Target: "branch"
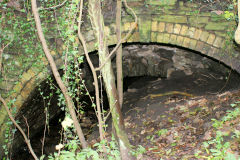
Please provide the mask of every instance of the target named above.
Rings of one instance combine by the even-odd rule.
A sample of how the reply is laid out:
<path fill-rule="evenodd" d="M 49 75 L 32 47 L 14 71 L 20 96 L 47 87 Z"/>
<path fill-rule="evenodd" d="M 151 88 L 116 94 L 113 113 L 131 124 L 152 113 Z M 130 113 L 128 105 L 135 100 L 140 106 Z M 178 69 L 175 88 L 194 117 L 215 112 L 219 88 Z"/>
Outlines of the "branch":
<path fill-rule="evenodd" d="M 102 122 L 103 122 L 101 115 L 100 101 L 99 94 L 99 89 L 97 76 L 96 71 L 90 58 L 88 52 L 86 44 L 86 41 L 85 41 L 83 36 L 81 32 L 81 26 L 82 20 L 81 22 L 82 14 L 83 0 L 81 0 L 80 9 L 78 24 L 78 36 L 83 46 L 84 52 L 85 55 L 88 63 L 90 67 L 91 71 L 93 75 L 94 81 L 95 90 L 96 102 L 97 109 L 98 113 L 97 116 L 99 124 L 99 131 L 101 142 L 104 138 Z"/>
<path fill-rule="evenodd" d="M 125 41 L 133 31 L 136 27 L 137 25 L 137 17 L 135 13 L 132 8 L 130 8 L 127 4 L 126 0 L 124 0 L 124 3 L 126 7 L 127 8 L 132 12 L 135 18 L 134 26 L 133 24 L 131 27 L 131 28 L 125 37 L 120 41 L 119 41 L 115 47 L 111 52 L 106 59 L 107 60 L 100 65 L 102 66 L 99 66 L 99 67 L 95 69 L 95 71 L 99 71 L 107 62 L 115 52 L 122 43 L 125 42 Z"/>
<path fill-rule="evenodd" d="M 120 108 L 122 108 L 123 100 L 123 80 L 122 61 L 122 45 L 120 45 L 117 50 L 116 57 L 116 63 L 117 79 L 117 86 L 118 96 L 119 100 Z M 122 0 L 117 0 L 116 15 L 116 29 L 117 41 L 121 41 L 121 16 L 122 4 Z"/>
<path fill-rule="evenodd" d="M 74 109 L 75 107 L 71 97 L 70 96 L 67 88 L 64 84 L 61 78 L 59 73 L 55 62 L 53 58 L 47 45 L 47 43 L 42 30 L 41 23 L 37 7 L 36 0 L 31 0 L 32 8 L 32 12 L 33 12 L 39 38 L 42 44 L 43 49 L 45 54 L 47 58 L 51 68 L 54 76 L 63 94 L 66 101 L 66 104 L 69 110 L 71 117 L 73 120 L 74 127 L 75 127 L 80 141 L 83 148 L 87 148 L 88 145 L 84 137 L 81 127 L 79 123 Z"/>
<path fill-rule="evenodd" d="M 39 10 L 52 10 L 60 7 L 64 5 L 67 1 L 68 0 L 65 0 L 65 1 L 58 5 L 52 7 L 46 8 L 39 8 Z"/>
<path fill-rule="evenodd" d="M 25 141 L 28 147 L 30 152 L 34 158 L 36 160 L 38 160 L 38 158 L 32 148 L 30 141 L 27 137 L 22 128 L 17 124 L 10 111 L 8 108 L 7 104 L 3 98 L 2 98 L 0 94 L 0 100 L 3 104 L 3 105 L 7 112 L 10 119 L 13 123 L 18 129 L 21 133 L 24 138 Z"/>

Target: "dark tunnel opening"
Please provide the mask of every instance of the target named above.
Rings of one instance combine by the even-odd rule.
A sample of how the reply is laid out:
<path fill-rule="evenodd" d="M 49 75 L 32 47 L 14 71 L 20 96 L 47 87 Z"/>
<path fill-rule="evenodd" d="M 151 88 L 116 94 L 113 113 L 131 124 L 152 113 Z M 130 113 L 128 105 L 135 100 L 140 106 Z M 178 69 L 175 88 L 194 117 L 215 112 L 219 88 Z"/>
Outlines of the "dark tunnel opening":
<path fill-rule="evenodd" d="M 142 43 L 133 43 L 123 45 L 123 55 L 124 87 L 125 101 L 131 101 L 131 95 L 135 98 L 148 95 L 146 93 L 157 93 L 158 91 L 153 89 L 158 88 L 162 92 L 166 92 L 176 90 L 198 95 L 202 95 L 231 90 L 235 90 L 240 88 L 240 79 L 239 74 L 234 71 L 229 67 L 210 57 L 204 56 L 197 52 L 188 49 L 167 45 L 163 45 L 152 43 L 148 44 Z M 55 94 L 56 90 L 50 90 L 49 82 L 45 81 L 40 84 L 41 90 L 36 89 L 33 94 L 25 104 L 18 117 L 26 132 L 27 127 L 22 116 L 27 114 L 31 118 L 27 119 L 34 122 L 31 127 L 35 129 L 35 131 L 29 134 L 32 135 L 31 142 L 33 143 L 33 147 L 40 157 L 42 153 L 42 141 L 45 129 L 45 140 L 44 154 L 48 155 L 54 152 L 56 152 L 55 147 L 60 141 L 61 137 L 61 122 L 65 116 L 65 112 L 58 107 L 58 96 Z M 86 95 L 81 98 L 84 113 L 85 114 L 81 120 L 86 135 L 97 131 L 97 119 L 89 97 Z M 51 102 L 49 112 L 49 126 L 45 128 L 45 118 L 44 109 L 42 106 L 46 105 L 41 94 L 43 92 L 47 95 L 52 92 Z M 22 143 L 17 152 L 14 152 L 13 159 L 31 159 L 27 146 Z M 103 99 L 105 110 L 109 110 L 106 93 L 103 90 Z M 89 67 L 85 64 L 80 68 L 85 68 L 85 78 L 91 75 Z M 91 54 L 91 57 L 96 67 L 98 64 L 96 52 Z M 123 112 L 127 112 L 130 108 L 126 102 L 123 109 Z M 151 84 L 148 91 L 142 90 L 142 88 L 147 84 Z M 32 114 L 37 111 L 43 113 L 40 115 Z M 92 84 L 92 78 L 87 78 L 86 81 L 90 80 L 89 84 Z M 94 96 L 94 91 L 92 90 L 89 95 Z M 54 79 L 51 83 L 57 85 Z M 32 120 L 38 116 L 39 120 Z M 113 64 L 113 68 L 115 69 L 117 65 Z M 114 47 L 110 46 L 110 50 Z M 112 61 L 116 61 L 114 57 Z M 110 122 L 108 126 L 112 126 Z"/>

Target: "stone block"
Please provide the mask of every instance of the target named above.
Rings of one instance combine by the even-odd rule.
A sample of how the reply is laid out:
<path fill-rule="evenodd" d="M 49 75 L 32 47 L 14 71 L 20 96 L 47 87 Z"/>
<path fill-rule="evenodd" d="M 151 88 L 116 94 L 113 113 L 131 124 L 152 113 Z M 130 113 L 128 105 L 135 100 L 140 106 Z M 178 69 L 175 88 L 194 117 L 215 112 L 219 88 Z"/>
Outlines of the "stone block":
<path fill-rule="evenodd" d="M 157 42 L 157 35 L 159 35 L 155 32 L 151 32 L 151 42 Z"/>
<path fill-rule="evenodd" d="M 165 23 L 164 22 L 160 22 L 158 26 L 158 31 L 160 32 L 164 32 L 165 30 Z"/>
<path fill-rule="evenodd" d="M 158 22 L 157 21 L 153 21 L 152 24 L 152 31 L 157 31 L 158 29 Z"/>
<path fill-rule="evenodd" d="M 200 29 L 205 27 L 206 24 L 202 23 L 200 23 L 202 24 L 194 23 L 189 24 L 193 27 Z"/>
<path fill-rule="evenodd" d="M 185 37 L 183 41 L 183 45 L 181 46 L 188 48 L 189 47 L 190 39 L 190 38 Z"/>
<path fill-rule="evenodd" d="M 213 46 L 219 48 L 223 48 L 223 44 L 222 46 L 223 42 L 223 38 L 222 38 L 218 36 L 217 36 L 213 44 Z"/>
<path fill-rule="evenodd" d="M 31 69 L 30 68 L 27 72 L 27 74 L 31 75 L 31 77 L 33 77 L 37 74 Z"/>
<path fill-rule="evenodd" d="M 184 37 L 180 36 L 177 36 L 177 40 L 176 43 L 178 46 L 182 46 Z"/>
<path fill-rule="evenodd" d="M 166 26 L 166 31 L 169 33 L 173 33 L 173 24 L 171 23 L 167 23 Z"/>
<path fill-rule="evenodd" d="M 204 47 L 204 43 L 200 41 L 197 41 L 197 44 L 195 49 L 200 52 L 202 52 L 202 48 Z"/>
<path fill-rule="evenodd" d="M 210 49 L 211 48 L 208 44 L 204 43 L 201 53 L 206 54 L 204 55 L 208 55 L 208 53 Z"/>
<path fill-rule="evenodd" d="M 197 40 L 191 39 L 190 40 L 189 48 L 194 50 L 196 46 L 197 42 Z"/>
<path fill-rule="evenodd" d="M 130 35 L 130 36 L 127 40 L 127 42 L 139 42 L 140 40 L 139 36 L 139 32 L 134 32 L 134 33 Z"/>
<path fill-rule="evenodd" d="M 139 17 L 139 28 L 140 42 L 150 42 L 151 38 L 151 18 L 146 15 L 143 17 Z"/>
<path fill-rule="evenodd" d="M 40 72 L 36 77 L 36 79 L 40 82 L 45 79 L 48 75 L 48 73 L 46 72 Z"/>
<path fill-rule="evenodd" d="M 159 33 L 157 36 L 157 42 L 159 43 L 163 43 L 164 33 Z"/>
<path fill-rule="evenodd" d="M 161 22 L 176 23 L 187 23 L 187 17 L 184 15 L 160 15 L 152 17 L 153 20 L 161 21 Z"/>
<path fill-rule="evenodd" d="M 19 94 L 16 98 L 16 100 L 14 104 L 17 108 L 17 110 L 19 110 L 23 104 L 24 102 L 24 100 L 22 96 L 20 95 Z M 26 99 L 25 98 L 25 100 L 26 100 Z"/>
<path fill-rule="evenodd" d="M 173 30 L 174 34 L 179 34 L 181 30 L 181 27 L 183 27 L 179 24 L 175 24 L 174 27 L 174 32 Z"/>
<path fill-rule="evenodd" d="M 192 27 L 190 27 L 187 33 L 187 36 L 191 38 L 194 38 L 194 35 L 196 28 Z"/>
<path fill-rule="evenodd" d="M 213 57 L 214 54 L 219 53 L 219 49 L 216 48 L 211 46 L 207 55 L 211 57 Z"/>
<path fill-rule="evenodd" d="M 31 69 L 34 73 L 36 75 L 41 71 L 42 71 L 44 66 L 41 65 L 41 64 L 37 64 L 33 66 L 32 65 Z"/>
<path fill-rule="evenodd" d="M 30 73 L 26 72 L 25 71 L 22 75 L 21 83 L 24 84 L 32 78 L 32 75 Z"/>
<path fill-rule="evenodd" d="M 222 36 L 222 37 L 226 36 L 226 32 L 222 31 L 215 31 L 214 34 L 215 32 L 216 36 Z"/>
<path fill-rule="evenodd" d="M 209 36 L 209 32 L 203 31 L 200 37 L 200 40 L 204 42 L 206 42 Z"/>
<path fill-rule="evenodd" d="M 23 87 L 22 83 L 20 82 L 18 82 L 14 87 L 14 89 L 13 87 L 14 92 L 19 93 L 20 93 L 20 92 Z"/>
<path fill-rule="evenodd" d="M 35 83 L 35 79 L 31 79 L 24 87 L 21 91 L 21 93 L 20 93 L 23 99 L 27 99 L 27 98 L 30 94 L 32 90 L 33 90 L 35 86 L 34 81 Z"/>
<path fill-rule="evenodd" d="M 163 42 L 164 43 L 169 43 L 170 41 L 170 34 L 166 33 L 164 33 Z"/>
<path fill-rule="evenodd" d="M 226 20 L 224 16 L 215 14 L 214 12 L 211 16 L 211 22 L 217 22 L 225 20 L 224 21 Z"/>
<path fill-rule="evenodd" d="M 184 25 L 183 25 L 181 29 L 180 34 L 181 35 L 185 36 L 187 34 L 188 30 L 188 26 Z"/>
<path fill-rule="evenodd" d="M 200 36 L 201 36 L 202 30 L 198 29 L 197 28 L 194 34 L 194 37 L 193 38 L 197 40 L 199 40 Z"/>
<path fill-rule="evenodd" d="M 210 34 L 207 41 L 208 44 L 212 45 L 214 41 L 216 36 L 214 34 Z"/>
<path fill-rule="evenodd" d="M 209 19 L 209 17 L 202 17 L 196 16 L 193 16 L 189 17 L 188 21 L 190 24 L 194 24 L 193 23 L 195 24 L 206 23 L 204 24 L 208 23 Z"/>
<path fill-rule="evenodd" d="M 211 16 L 211 12 L 201 12 L 200 14 L 201 16 L 205 16 L 210 17 Z"/>
<path fill-rule="evenodd" d="M 170 39 L 170 43 L 172 44 L 176 44 L 177 36 L 178 35 L 171 34 Z"/>
<path fill-rule="evenodd" d="M 221 31 L 222 29 L 222 31 L 226 29 L 229 24 L 225 22 L 221 23 L 217 22 L 219 23 L 212 22 L 210 22 L 206 24 L 205 29 L 208 30 Z"/>

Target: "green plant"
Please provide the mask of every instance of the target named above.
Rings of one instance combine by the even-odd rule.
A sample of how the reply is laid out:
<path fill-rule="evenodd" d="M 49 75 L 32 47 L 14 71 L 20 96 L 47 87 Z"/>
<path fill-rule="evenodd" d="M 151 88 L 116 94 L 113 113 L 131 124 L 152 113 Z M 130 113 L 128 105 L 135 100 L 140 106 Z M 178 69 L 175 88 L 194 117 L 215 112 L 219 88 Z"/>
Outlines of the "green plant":
<path fill-rule="evenodd" d="M 234 13 L 228 11 L 224 11 L 224 18 L 228 20 L 231 20 L 235 18 L 235 17 Z"/>
<path fill-rule="evenodd" d="M 195 155 L 196 158 L 202 158 L 212 160 L 223 160 L 221 159 L 229 160 L 236 159 L 236 156 L 233 154 L 226 151 L 230 148 L 230 142 L 228 142 L 224 141 L 224 136 L 229 136 L 230 133 L 228 132 L 222 132 L 218 129 L 221 129 L 225 124 L 225 123 L 235 119 L 240 116 L 240 112 L 239 103 L 238 101 L 235 102 L 230 105 L 236 109 L 229 111 L 227 111 L 227 114 L 221 119 L 220 120 L 212 119 L 213 123 L 212 125 L 216 130 L 217 128 L 216 132 L 215 137 L 212 137 L 212 139 L 208 141 L 203 142 L 202 147 L 207 155 L 202 155 L 204 154 L 200 151 L 196 152 Z M 238 140 L 240 136 L 240 132 L 238 130 L 234 130 L 233 133 L 232 138 L 237 138 Z"/>
<path fill-rule="evenodd" d="M 137 149 L 132 151 L 131 152 L 132 155 L 136 157 L 138 157 L 140 155 L 145 153 L 146 151 L 146 150 L 143 146 L 139 145 L 138 145 Z"/>
<path fill-rule="evenodd" d="M 168 131 L 167 129 L 163 129 L 159 130 L 156 132 L 158 135 L 159 136 L 165 135 Z"/>
<path fill-rule="evenodd" d="M 84 149 L 79 152 L 75 152 L 77 148 L 78 145 L 79 147 L 79 142 L 75 140 L 72 140 L 67 144 L 64 146 L 69 150 L 63 150 L 53 154 L 53 155 L 48 156 L 48 160 L 68 160 L 66 159 L 73 160 L 86 160 L 90 158 L 94 160 L 106 160 L 104 159 L 111 160 L 120 160 L 120 153 L 119 151 L 115 140 L 113 136 L 112 139 L 113 140 L 109 142 L 105 141 L 100 142 L 93 145 L 93 148 L 88 148 Z M 103 145 L 105 147 L 106 151 L 106 153 L 104 153 Z M 140 152 L 142 152 L 142 147 L 141 149 L 137 151 Z"/>

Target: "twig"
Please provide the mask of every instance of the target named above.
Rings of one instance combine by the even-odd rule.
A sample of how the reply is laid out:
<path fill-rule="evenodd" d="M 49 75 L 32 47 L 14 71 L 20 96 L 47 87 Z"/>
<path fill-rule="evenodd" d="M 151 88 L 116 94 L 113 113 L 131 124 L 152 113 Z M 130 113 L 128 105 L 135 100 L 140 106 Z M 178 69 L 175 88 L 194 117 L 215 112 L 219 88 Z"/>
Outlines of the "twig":
<path fill-rule="evenodd" d="M 65 1 L 58 5 L 52 7 L 46 8 L 39 8 L 39 10 L 52 10 L 60 7 L 64 5 L 67 1 L 68 0 L 65 0 Z"/>
<path fill-rule="evenodd" d="M 6 101 L 1 97 L 1 94 L 0 96 L 0 100 L 3 104 L 3 105 L 7 112 L 10 119 L 13 123 L 18 129 L 21 133 L 24 138 L 25 141 L 28 147 L 30 152 L 34 158 L 36 160 L 38 160 L 38 158 L 32 148 L 30 141 L 27 137 L 22 128 L 17 124 L 10 111 L 8 108 Z"/>
<path fill-rule="evenodd" d="M 25 116 L 23 116 L 24 119 L 27 126 L 28 140 L 29 138 L 29 126 L 27 120 Z"/>
<path fill-rule="evenodd" d="M 69 110 L 70 115 L 73 120 L 73 123 L 80 141 L 83 148 L 87 148 L 88 145 L 85 139 L 83 134 L 82 129 L 78 121 L 74 108 L 74 103 L 71 97 L 70 96 L 67 88 L 63 82 L 59 73 L 55 62 L 51 54 L 49 49 L 45 38 L 43 33 L 41 25 L 41 21 L 39 15 L 37 7 L 36 0 L 31 0 L 32 8 L 32 10 L 34 17 L 39 38 L 42 44 L 43 49 L 45 54 L 47 58 L 51 68 L 54 76 L 63 94 L 66 101 L 66 104 Z"/>
<path fill-rule="evenodd" d="M 80 10 L 78 24 L 78 36 L 83 46 L 84 52 L 85 55 L 88 63 L 92 72 L 94 80 L 95 91 L 96 99 L 96 104 L 98 113 L 97 116 L 99 123 L 98 121 L 99 125 L 99 129 L 100 139 L 103 140 L 104 138 L 102 123 L 101 111 L 99 95 L 99 89 L 97 76 L 96 71 L 90 58 L 88 52 L 86 44 L 86 41 L 85 41 L 83 36 L 81 32 L 81 25 L 82 21 L 81 20 L 82 16 L 83 0 L 81 0 L 80 5 Z"/>

